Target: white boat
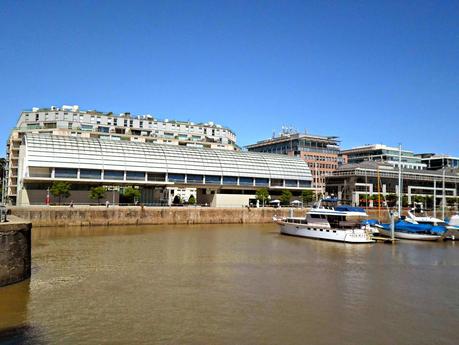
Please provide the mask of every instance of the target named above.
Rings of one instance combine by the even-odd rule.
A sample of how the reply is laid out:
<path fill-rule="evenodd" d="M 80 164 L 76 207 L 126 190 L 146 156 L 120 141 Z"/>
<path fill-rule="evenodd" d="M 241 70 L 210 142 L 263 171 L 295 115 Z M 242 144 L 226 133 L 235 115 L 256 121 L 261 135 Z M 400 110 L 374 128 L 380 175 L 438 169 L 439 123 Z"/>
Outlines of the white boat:
<path fill-rule="evenodd" d="M 408 215 L 406 219 L 407 220 L 411 220 L 415 222 L 415 224 L 428 224 L 436 226 L 444 226 L 447 224 L 443 220 L 438 218 L 427 216 L 420 217 L 413 214 L 412 212 L 408 211 Z"/>
<path fill-rule="evenodd" d="M 459 215 L 456 215 L 452 216 L 449 222 L 446 227 L 448 231 L 446 237 L 453 240 L 458 239 L 459 239 Z"/>
<path fill-rule="evenodd" d="M 410 212 L 408 212 L 408 217 L 406 218 L 412 220 L 418 224 L 430 224 L 436 226 L 445 226 L 448 231 L 443 238 L 448 239 L 454 240 L 459 237 L 459 215 L 452 216 L 450 221 L 448 223 L 438 218 L 427 216 L 423 217 L 419 217 L 414 215 Z"/>
<path fill-rule="evenodd" d="M 372 238 L 372 234 L 370 230 L 360 226 L 361 219 L 368 216 L 363 210 L 353 211 L 341 211 L 333 209 L 319 208 L 309 210 L 305 217 L 295 217 L 273 218 L 280 226 L 280 233 L 287 235 L 305 237 L 315 239 L 353 243 L 370 243 L 375 242 Z"/>
<path fill-rule="evenodd" d="M 411 240 L 424 241 L 437 241 L 443 238 L 443 236 L 439 235 L 435 235 L 411 233 L 398 231 L 395 231 L 394 236 L 399 239 Z M 379 227 L 379 233 L 385 236 L 390 237 L 391 237 L 391 231 L 385 229 L 381 227 Z"/>

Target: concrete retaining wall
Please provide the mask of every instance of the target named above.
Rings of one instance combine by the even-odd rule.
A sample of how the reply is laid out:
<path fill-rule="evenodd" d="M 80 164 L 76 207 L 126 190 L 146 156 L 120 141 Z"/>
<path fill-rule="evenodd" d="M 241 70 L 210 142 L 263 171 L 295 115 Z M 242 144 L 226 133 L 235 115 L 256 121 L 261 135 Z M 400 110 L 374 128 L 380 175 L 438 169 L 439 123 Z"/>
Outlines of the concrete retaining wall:
<path fill-rule="evenodd" d="M 14 222 L 0 223 L 0 287 L 18 282 L 30 278 L 31 272 L 31 224 L 18 221 L 12 221 Z"/>
<path fill-rule="evenodd" d="M 273 215 L 287 216 L 290 209 L 280 208 L 222 208 L 200 207 L 118 207 L 88 206 L 71 208 L 67 206 L 57 207 L 31 206 L 29 207 L 15 207 L 11 209 L 12 214 L 32 222 L 34 227 L 67 226 L 134 225 L 141 224 L 145 225 L 162 224 L 204 224 L 259 223 L 271 223 Z M 378 210 L 367 210 L 370 219 L 378 219 Z M 294 216 L 304 216 L 307 209 L 294 209 Z M 382 222 L 389 222 L 388 212 L 381 210 Z"/>
<path fill-rule="evenodd" d="M 11 209 L 12 214 L 32 222 L 34 227 L 64 226 L 126 225 L 175 224 L 195 224 L 270 223 L 274 215 L 283 216 L 288 216 L 288 209 L 265 208 L 226 208 L 196 207 L 102 207 L 97 206 L 89 207 L 32 207 L 15 207 Z M 294 214 L 298 216 L 305 214 L 305 210 L 295 209 Z"/>

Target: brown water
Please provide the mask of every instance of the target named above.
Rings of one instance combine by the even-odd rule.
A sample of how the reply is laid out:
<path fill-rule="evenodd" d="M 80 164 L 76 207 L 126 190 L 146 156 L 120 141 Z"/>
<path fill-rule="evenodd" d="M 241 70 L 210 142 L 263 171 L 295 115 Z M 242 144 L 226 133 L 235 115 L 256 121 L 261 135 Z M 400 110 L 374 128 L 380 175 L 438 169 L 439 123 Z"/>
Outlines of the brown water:
<path fill-rule="evenodd" d="M 197 226 L 167 226 L 65 229 L 33 229 L 33 276 L 30 281 L 0 289 L 0 344 L 30 343 L 35 344 L 276 344 L 459 344 L 459 247 L 452 242 L 438 243 L 401 242 L 394 246 L 383 244 L 357 245 L 317 241 L 278 235 L 275 225 L 203 225 Z"/>

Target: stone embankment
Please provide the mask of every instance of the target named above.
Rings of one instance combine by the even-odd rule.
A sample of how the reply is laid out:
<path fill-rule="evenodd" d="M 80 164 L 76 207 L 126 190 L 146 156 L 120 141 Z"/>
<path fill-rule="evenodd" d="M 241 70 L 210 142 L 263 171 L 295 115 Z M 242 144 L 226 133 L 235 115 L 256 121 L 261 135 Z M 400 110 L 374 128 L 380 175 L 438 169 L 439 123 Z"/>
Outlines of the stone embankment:
<path fill-rule="evenodd" d="M 26 279 L 30 278 L 31 272 L 31 230 L 32 226 L 30 222 L 24 221 L 13 216 L 10 216 L 8 222 L 0 223 L 0 287 L 19 282 Z"/>
<path fill-rule="evenodd" d="M 105 207 L 94 206 L 86 207 L 79 206 L 73 208 L 67 207 L 51 207 L 34 206 L 30 207 L 15 207 L 11 209 L 12 214 L 32 222 L 34 227 L 67 226 L 96 226 L 119 225 L 145 225 L 168 224 L 221 224 L 270 223 L 274 215 L 286 217 L 289 213 L 289 209 L 271 208 L 221 208 L 199 207 Z M 294 216 L 304 216 L 306 210 L 294 209 Z"/>
<path fill-rule="evenodd" d="M 12 214 L 31 222 L 34 227 L 46 227 L 55 226 L 59 227 L 72 226 L 96 226 L 119 225 L 147 225 L 170 224 L 233 224 L 256 223 L 271 223 L 273 215 L 282 216 L 288 216 L 290 208 L 222 208 L 200 207 L 120 207 L 116 206 L 107 208 L 103 206 L 76 206 L 72 208 L 65 206 L 60 207 L 33 206 L 29 207 L 11 207 Z M 298 216 L 304 216 L 307 209 L 293 208 L 293 215 Z M 370 219 L 378 219 L 378 210 L 372 209 L 367 211 Z M 390 222 L 387 211 L 381 210 L 381 221 Z M 452 215 L 447 213 L 448 218 Z M 440 213 L 436 214 L 440 218 Z"/>

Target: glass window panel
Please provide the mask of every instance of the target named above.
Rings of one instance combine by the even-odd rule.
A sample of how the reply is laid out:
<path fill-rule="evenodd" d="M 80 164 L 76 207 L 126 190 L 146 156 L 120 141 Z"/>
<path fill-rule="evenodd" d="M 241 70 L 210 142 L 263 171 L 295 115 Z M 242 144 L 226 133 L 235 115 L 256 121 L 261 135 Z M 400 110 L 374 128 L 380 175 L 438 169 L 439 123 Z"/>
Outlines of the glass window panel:
<path fill-rule="evenodd" d="M 55 177 L 58 178 L 77 178 L 77 169 L 65 168 L 55 168 Z"/>
<path fill-rule="evenodd" d="M 224 176 L 223 179 L 223 184 L 228 185 L 237 185 L 237 182 L 238 178 L 236 177 L 228 176 Z"/>
<path fill-rule="evenodd" d="M 311 187 L 311 181 L 304 180 L 300 180 L 299 182 L 299 186 L 302 187 Z"/>
<path fill-rule="evenodd" d="M 271 182 L 271 186 L 283 186 L 283 180 L 281 179 L 272 179 Z"/>
<path fill-rule="evenodd" d="M 124 180 L 124 173 L 123 171 L 105 170 L 104 173 L 104 179 L 109 180 Z"/>
<path fill-rule="evenodd" d="M 260 186 L 268 186 L 269 184 L 269 179 L 265 178 L 256 178 L 255 181 L 255 185 Z"/>
<path fill-rule="evenodd" d="M 242 185 L 253 185 L 253 178 L 249 177 L 240 177 L 239 180 L 239 184 Z"/>
<path fill-rule="evenodd" d="M 145 172 L 137 172 L 129 171 L 127 172 L 126 173 L 126 178 L 127 180 L 131 180 L 144 181 L 145 179 Z"/>
<path fill-rule="evenodd" d="M 297 180 L 285 180 L 285 186 L 288 187 L 297 187 Z"/>
<path fill-rule="evenodd" d="M 188 174 L 187 177 L 187 182 L 190 183 L 203 183 L 203 175 L 196 175 Z"/>
<path fill-rule="evenodd" d="M 185 180 L 185 174 L 169 174 L 168 176 L 168 180 L 171 182 L 184 182 Z"/>
<path fill-rule="evenodd" d="M 166 177 L 164 173 L 148 173 L 148 181 L 165 181 Z"/>
<path fill-rule="evenodd" d="M 93 169 L 80 169 L 80 178 L 83 179 L 101 179 L 101 170 Z"/>
<path fill-rule="evenodd" d="M 205 179 L 205 183 L 208 184 L 221 184 L 221 178 L 220 176 L 206 175 Z"/>

